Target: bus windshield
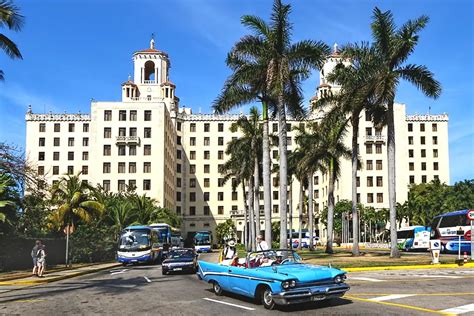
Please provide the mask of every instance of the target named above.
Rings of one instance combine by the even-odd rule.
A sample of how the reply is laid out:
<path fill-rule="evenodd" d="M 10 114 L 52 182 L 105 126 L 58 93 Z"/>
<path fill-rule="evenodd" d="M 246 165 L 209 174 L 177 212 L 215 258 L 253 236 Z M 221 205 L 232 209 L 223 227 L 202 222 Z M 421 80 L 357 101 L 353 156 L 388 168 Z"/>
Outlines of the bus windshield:
<path fill-rule="evenodd" d="M 197 233 L 194 238 L 194 241 L 195 245 L 207 245 L 211 244 L 211 235 L 208 233 Z"/>
<path fill-rule="evenodd" d="M 399 239 L 403 239 L 414 238 L 414 229 L 410 229 L 412 230 L 407 230 L 397 231 L 397 238 Z"/>
<path fill-rule="evenodd" d="M 138 229 L 136 230 L 127 230 L 122 233 L 119 240 L 119 249 L 122 251 L 130 251 L 145 250 L 149 249 L 151 245 L 150 242 L 150 231 L 145 229 Z"/>

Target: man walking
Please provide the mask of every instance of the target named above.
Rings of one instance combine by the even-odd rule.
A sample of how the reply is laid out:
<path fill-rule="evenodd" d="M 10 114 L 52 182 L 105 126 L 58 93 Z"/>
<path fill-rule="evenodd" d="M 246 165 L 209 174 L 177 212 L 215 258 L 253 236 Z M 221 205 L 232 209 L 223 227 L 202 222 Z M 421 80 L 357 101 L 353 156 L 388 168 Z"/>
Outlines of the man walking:
<path fill-rule="evenodd" d="M 35 245 L 31 251 L 31 255 L 33 262 L 33 266 L 32 275 L 37 275 L 38 273 L 37 261 L 37 257 L 38 251 L 42 245 L 41 241 L 40 240 L 36 240 Z"/>

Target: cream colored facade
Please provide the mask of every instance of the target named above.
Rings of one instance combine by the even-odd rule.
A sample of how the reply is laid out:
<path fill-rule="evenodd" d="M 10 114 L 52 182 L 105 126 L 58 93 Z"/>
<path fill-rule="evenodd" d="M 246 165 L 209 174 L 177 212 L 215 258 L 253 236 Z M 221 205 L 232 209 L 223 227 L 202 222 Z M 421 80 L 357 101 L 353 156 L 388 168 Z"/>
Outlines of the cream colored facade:
<path fill-rule="evenodd" d="M 240 236 L 244 228 L 243 212 L 244 206 L 242 187 L 232 192 L 232 180 L 224 184 L 218 169 L 228 158 L 225 152 L 226 144 L 240 133 L 230 133 L 229 127 L 240 115 L 193 114 L 190 108 L 179 108 L 179 99 L 175 95 L 175 86 L 169 80 L 169 59 L 167 54 L 156 49 L 152 40 L 149 48 L 133 53 L 134 77 L 122 84 L 122 102 L 91 101 L 91 114 L 34 114 L 30 107 L 26 115 L 27 127 L 26 148 L 28 159 L 36 164 L 40 174 L 45 174 L 50 184 L 57 180 L 64 174 L 82 172 L 81 177 L 93 184 L 100 184 L 106 189 L 114 192 L 124 190 L 128 185 L 136 187 L 137 192 L 156 199 L 162 206 L 176 211 L 183 219 L 183 232 L 188 235 L 200 230 L 214 230 L 217 224 L 230 218 L 234 219 Z M 448 115 L 407 115 L 405 105 L 395 104 L 397 202 L 406 201 L 409 183 L 425 183 L 437 178 L 449 184 L 448 127 Z M 359 144 L 362 167 L 358 173 L 359 179 L 358 195 L 361 203 L 378 208 L 388 208 L 386 133 L 386 129 L 376 130 L 371 122 L 366 120 L 362 112 L 359 134 Z M 347 160 L 342 162 L 342 174 L 335 187 L 335 200 L 351 199 L 351 163 Z M 340 59 L 335 47 L 335 53 L 329 57 L 320 74 L 320 85 L 316 92 L 316 97 L 331 92 L 336 93 L 340 87 L 327 83 L 325 77 Z M 322 210 L 327 204 L 328 176 L 319 172 L 314 177 L 315 211 Z M 278 174 L 272 174 L 272 210 L 274 220 L 279 220 L 278 206 L 279 202 Z M 298 212 L 299 184 L 295 179 L 292 185 L 293 227 L 298 230 Z M 288 129 L 288 150 L 295 150 L 295 132 Z M 322 109 L 313 112 L 306 120 L 319 120 L 325 115 Z M 271 147 L 272 163 L 278 164 L 278 147 Z M 269 126 L 272 133 L 278 133 L 278 123 L 272 120 Z M 320 237 L 326 238 L 323 225 L 317 220 Z M 291 128 L 305 122 L 288 119 Z M 261 211 L 261 229 L 263 229 L 263 199 L 260 203 Z M 351 136 L 349 131 L 346 141 L 349 148 Z"/>

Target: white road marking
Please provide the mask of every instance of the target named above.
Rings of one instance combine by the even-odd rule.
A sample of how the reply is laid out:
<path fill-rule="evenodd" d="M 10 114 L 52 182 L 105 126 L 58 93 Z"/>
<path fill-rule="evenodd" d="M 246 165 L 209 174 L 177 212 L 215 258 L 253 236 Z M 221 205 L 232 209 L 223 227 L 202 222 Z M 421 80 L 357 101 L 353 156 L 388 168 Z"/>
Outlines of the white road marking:
<path fill-rule="evenodd" d="M 443 310 L 440 312 L 459 315 L 457 314 L 462 314 L 474 311 L 474 304 L 469 304 L 461 306 Z"/>
<path fill-rule="evenodd" d="M 119 271 L 115 270 L 116 271 L 110 271 L 111 273 L 111 275 L 119 274 L 124 273 L 129 270 L 127 269 L 123 269 Z"/>
<path fill-rule="evenodd" d="M 149 283 L 153 282 L 148 278 L 145 276 L 144 275 L 145 280 Z"/>
<path fill-rule="evenodd" d="M 459 276 L 445 275 L 411 275 L 414 277 L 431 278 L 449 278 L 454 279 L 463 278 Z"/>
<path fill-rule="evenodd" d="M 240 305 L 230 303 L 216 300 L 208 298 L 202 298 L 205 300 L 213 302 L 218 303 L 235 307 L 241 308 L 246 310 L 250 310 L 252 311 L 256 309 Z"/>
<path fill-rule="evenodd" d="M 349 279 L 358 280 L 374 282 L 383 282 L 384 280 L 377 279 L 364 277 L 349 277 Z"/>
<path fill-rule="evenodd" d="M 383 301 L 391 300 L 408 297 L 417 295 L 415 294 L 395 294 L 391 295 L 387 295 L 373 298 L 369 299 L 369 300 L 378 302 Z"/>

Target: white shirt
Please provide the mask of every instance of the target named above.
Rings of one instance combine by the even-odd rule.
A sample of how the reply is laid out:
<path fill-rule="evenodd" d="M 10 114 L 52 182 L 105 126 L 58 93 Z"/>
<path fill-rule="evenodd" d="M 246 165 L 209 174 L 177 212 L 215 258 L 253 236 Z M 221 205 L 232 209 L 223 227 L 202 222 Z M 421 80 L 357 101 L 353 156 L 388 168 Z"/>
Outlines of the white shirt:
<path fill-rule="evenodd" d="M 269 248 L 267 243 L 265 243 L 267 242 L 263 240 L 258 243 L 257 244 L 257 251 L 259 251 L 268 250 Z"/>
<path fill-rule="evenodd" d="M 226 248 L 224 252 L 224 258 L 227 259 L 233 259 L 233 257 L 234 257 L 236 253 L 236 249 L 234 247 L 230 247 L 230 246 Z"/>

